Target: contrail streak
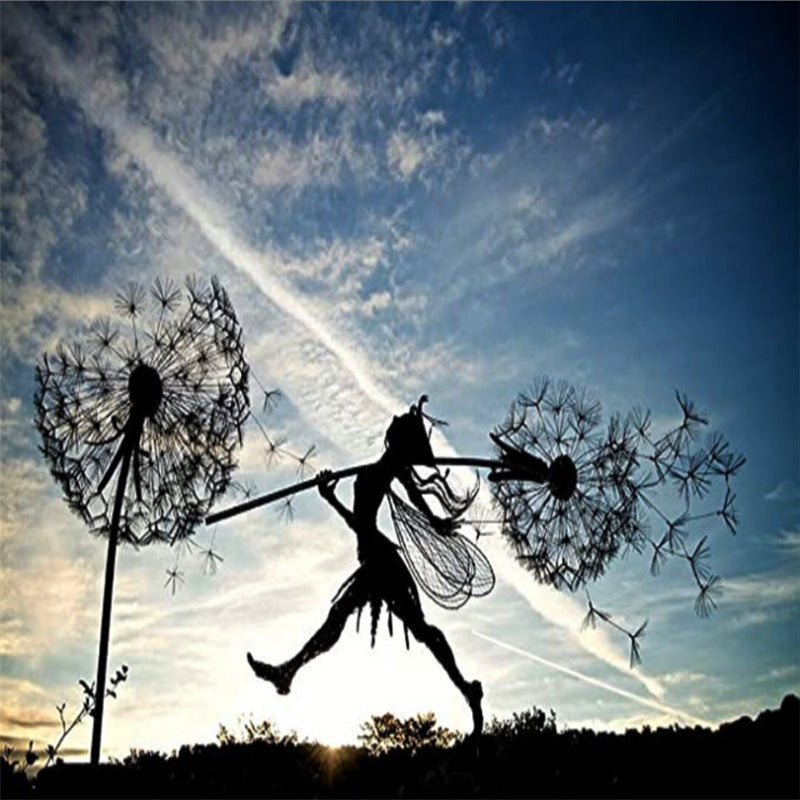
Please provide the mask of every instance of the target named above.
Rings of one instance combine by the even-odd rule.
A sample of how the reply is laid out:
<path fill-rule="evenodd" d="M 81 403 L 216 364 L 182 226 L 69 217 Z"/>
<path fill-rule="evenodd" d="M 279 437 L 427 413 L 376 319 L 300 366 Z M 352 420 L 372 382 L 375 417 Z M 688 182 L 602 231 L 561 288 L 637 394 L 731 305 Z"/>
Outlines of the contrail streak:
<path fill-rule="evenodd" d="M 510 644 L 481 633 L 472 629 L 473 635 L 529 659 L 561 672 L 588 684 L 633 701 L 642 705 L 688 721 L 692 723 L 708 727 L 713 726 L 710 722 L 693 716 L 687 713 L 646 697 L 628 691 L 593 677 L 564 666 L 529 652 Z"/>
<path fill-rule="evenodd" d="M 119 146 L 148 171 L 156 185 L 194 222 L 203 236 L 232 267 L 248 276 L 267 299 L 307 330 L 310 336 L 326 348 L 352 377 L 366 398 L 386 413 L 395 413 L 405 405 L 389 395 L 374 379 L 372 366 L 356 349 L 350 346 L 315 313 L 311 304 L 304 301 L 274 273 L 279 272 L 284 261 L 282 255 L 267 251 L 257 251 L 239 237 L 228 223 L 226 210 L 211 197 L 200 181 L 164 147 L 148 128 L 132 119 L 118 99 L 109 101 L 109 97 L 124 96 L 124 89 L 118 86 L 119 92 L 108 92 L 109 76 L 104 74 L 100 81 L 91 69 L 65 58 L 60 49 L 40 33 L 33 21 L 21 41 L 25 41 L 32 56 L 41 58 L 49 77 L 80 105 L 92 123 L 113 134 Z M 547 587 L 521 589 L 519 580 L 512 578 L 510 583 L 537 613 L 563 629 L 572 632 L 569 617 L 577 615 L 578 605 Z M 577 638 L 578 645 L 608 665 L 627 674 L 626 661 L 601 635 L 594 639 Z M 658 681 L 639 674 L 633 676 L 656 697 L 664 691 Z M 504 575 L 518 568 L 507 553 L 498 554 Z M 440 435 L 436 440 L 448 454 L 455 452 Z M 92 87 L 98 84 L 107 88 L 96 92 Z M 568 606 L 572 613 L 564 616 Z"/>

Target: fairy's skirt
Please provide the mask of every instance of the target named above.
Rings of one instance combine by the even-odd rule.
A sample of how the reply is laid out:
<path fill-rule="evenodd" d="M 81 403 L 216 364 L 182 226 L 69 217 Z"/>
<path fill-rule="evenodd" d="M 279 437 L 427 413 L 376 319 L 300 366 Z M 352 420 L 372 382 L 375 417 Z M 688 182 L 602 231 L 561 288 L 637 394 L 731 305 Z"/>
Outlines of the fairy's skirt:
<path fill-rule="evenodd" d="M 408 627 L 424 621 L 418 590 L 397 546 L 376 529 L 367 537 L 359 537 L 358 556 L 361 564 L 339 588 L 332 602 L 342 602 L 346 596 L 358 611 L 358 620 L 364 607 L 369 604 L 371 613 L 371 640 L 374 647 L 378 621 L 383 603 L 387 606 L 389 631 L 392 635 L 392 614 L 404 621 L 406 646 L 408 646 Z"/>

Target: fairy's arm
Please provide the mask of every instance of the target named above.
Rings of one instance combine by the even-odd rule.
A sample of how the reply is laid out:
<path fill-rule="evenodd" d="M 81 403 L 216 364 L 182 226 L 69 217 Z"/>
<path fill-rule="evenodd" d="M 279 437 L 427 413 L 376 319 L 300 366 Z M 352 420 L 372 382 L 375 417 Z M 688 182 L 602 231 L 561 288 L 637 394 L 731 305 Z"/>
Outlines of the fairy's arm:
<path fill-rule="evenodd" d="M 354 513 L 346 508 L 336 496 L 335 492 L 335 488 L 337 481 L 331 479 L 331 470 L 322 470 L 319 474 L 318 490 L 320 494 L 337 512 L 354 531 L 356 530 Z"/>

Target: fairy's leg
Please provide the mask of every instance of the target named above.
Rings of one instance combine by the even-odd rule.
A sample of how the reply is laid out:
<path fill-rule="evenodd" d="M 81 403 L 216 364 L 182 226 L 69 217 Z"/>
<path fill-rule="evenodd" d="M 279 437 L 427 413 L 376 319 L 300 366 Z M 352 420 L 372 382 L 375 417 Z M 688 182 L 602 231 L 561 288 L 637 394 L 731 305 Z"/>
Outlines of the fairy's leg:
<path fill-rule="evenodd" d="M 445 670 L 452 681 L 465 697 L 471 709 L 473 720 L 473 736 L 477 736 L 481 733 L 483 725 L 483 714 L 481 704 L 483 692 L 481 683 L 477 680 L 471 681 L 466 680 L 458 667 L 452 650 L 443 633 L 436 627 L 426 622 L 422 613 L 421 609 L 402 609 L 394 607 L 395 613 L 407 624 L 409 629 L 417 640 L 426 645 Z"/>
<path fill-rule="evenodd" d="M 333 603 L 324 623 L 295 656 L 282 664 L 275 666 L 255 660 L 248 651 L 247 656 L 248 662 L 257 676 L 273 683 L 279 694 L 288 694 L 295 674 L 304 664 L 330 649 L 339 639 L 349 616 L 365 602 L 366 596 L 362 574 L 357 573 L 345 591 Z"/>

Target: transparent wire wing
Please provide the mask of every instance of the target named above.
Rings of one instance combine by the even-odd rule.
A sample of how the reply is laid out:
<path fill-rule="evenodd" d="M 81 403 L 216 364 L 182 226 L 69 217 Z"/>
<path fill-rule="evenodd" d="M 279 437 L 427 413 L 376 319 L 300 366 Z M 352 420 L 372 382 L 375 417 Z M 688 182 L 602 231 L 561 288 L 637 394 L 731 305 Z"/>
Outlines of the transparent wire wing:
<path fill-rule="evenodd" d="M 390 491 L 389 503 L 396 533 L 407 563 L 418 584 L 429 597 L 442 607 L 453 609 L 461 607 L 473 596 L 484 596 L 493 590 L 495 580 L 494 572 L 487 558 L 477 546 L 460 533 L 455 532 L 444 535 L 434 530 L 428 518 L 421 512 Z"/>

